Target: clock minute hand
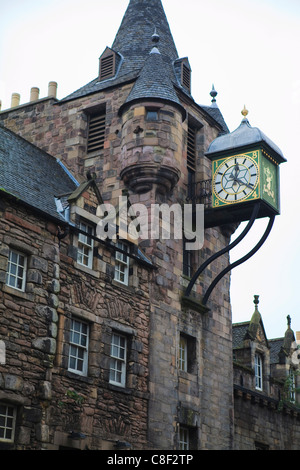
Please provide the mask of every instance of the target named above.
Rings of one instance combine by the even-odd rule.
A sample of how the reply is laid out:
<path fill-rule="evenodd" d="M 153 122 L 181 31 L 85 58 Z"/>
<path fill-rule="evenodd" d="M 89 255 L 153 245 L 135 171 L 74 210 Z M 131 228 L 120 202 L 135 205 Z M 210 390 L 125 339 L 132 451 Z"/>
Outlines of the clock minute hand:
<path fill-rule="evenodd" d="M 251 189 L 255 188 L 254 187 L 252 184 L 243 182 L 243 181 L 237 178 L 234 179 L 234 180 L 242 185 L 244 185 L 249 188 Z"/>

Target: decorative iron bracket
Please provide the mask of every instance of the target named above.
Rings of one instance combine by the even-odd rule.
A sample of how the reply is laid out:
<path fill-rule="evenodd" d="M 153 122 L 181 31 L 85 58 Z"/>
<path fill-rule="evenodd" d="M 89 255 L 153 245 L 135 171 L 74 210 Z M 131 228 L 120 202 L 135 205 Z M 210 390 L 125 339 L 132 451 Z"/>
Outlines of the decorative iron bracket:
<path fill-rule="evenodd" d="M 206 261 L 201 265 L 192 278 L 185 292 L 185 298 L 188 298 L 195 283 L 198 278 L 207 266 L 213 262 L 213 261 L 229 251 L 240 243 L 245 237 L 248 233 L 252 227 L 258 215 L 260 208 L 260 202 L 257 202 L 254 206 L 251 217 L 248 223 L 243 231 L 239 236 L 239 237 L 226 247 L 221 250 L 213 255 Z M 252 257 L 261 247 L 266 240 L 273 226 L 275 215 L 271 215 L 269 219 L 270 219 L 267 227 L 262 237 L 255 247 L 246 255 L 241 258 L 237 261 L 231 264 L 224 269 L 215 279 L 211 284 L 203 298 L 202 303 L 205 307 L 212 291 L 219 281 L 230 271 L 236 267 L 240 265 Z"/>

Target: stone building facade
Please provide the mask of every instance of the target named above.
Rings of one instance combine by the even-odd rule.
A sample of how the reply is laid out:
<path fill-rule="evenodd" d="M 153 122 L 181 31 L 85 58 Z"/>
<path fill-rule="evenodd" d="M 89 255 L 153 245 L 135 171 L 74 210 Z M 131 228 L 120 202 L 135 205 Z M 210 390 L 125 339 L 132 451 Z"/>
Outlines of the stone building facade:
<path fill-rule="evenodd" d="M 6 362 L 0 366 L 0 400 L 2 413 L 14 423 L 14 439 L 3 439 L 1 445 L 21 449 L 55 449 L 66 448 L 115 449 L 125 443 L 135 449 L 224 449 L 243 448 L 246 440 L 236 438 L 243 433 L 243 425 L 235 426 L 235 418 L 238 414 L 233 386 L 236 370 L 233 366 L 232 330 L 229 274 L 216 286 L 206 309 L 199 302 L 214 276 L 229 264 L 228 255 L 224 255 L 210 265 L 194 286 L 190 302 L 184 301 L 184 294 L 192 273 L 210 255 L 228 245 L 235 225 L 206 226 L 203 246 L 200 250 L 188 253 L 181 238 L 162 236 L 162 218 L 158 237 L 141 236 L 138 242 L 129 237 L 125 240 L 100 240 L 97 234 L 100 219 L 98 207 L 108 203 L 118 214 L 120 198 L 127 198 L 131 206 L 139 204 L 148 210 L 143 220 L 150 223 L 152 206 L 183 204 L 194 199 L 195 191 L 211 178 L 211 165 L 205 154 L 210 143 L 221 134 L 229 132 L 212 92 L 212 106 L 197 105 L 191 94 L 191 69 L 187 58 L 179 58 L 161 1 L 131 0 L 112 47 L 106 48 L 100 57 L 98 78 L 61 100 L 57 99 L 51 82 L 48 97 L 21 104 L 0 113 L 1 133 L 4 150 L 0 149 L 2 162 L 8 162 L 8 170 L 1 172 L 0 274 L 1 290 L 0 306 L 1 310 L 0 337 L 6 345 Z M 13 256 L 26 274 L 26 283 L 18 286 L 8 284 Z M 179 222 L 170 217 L 170 230 L 173 234 Z M 13 156 L 17 154 L 22 165 L 18 167 Z M 246 446 L 255 445 L 250 436 Z M 19 152 L 8 155 L 8 148 Z"/>

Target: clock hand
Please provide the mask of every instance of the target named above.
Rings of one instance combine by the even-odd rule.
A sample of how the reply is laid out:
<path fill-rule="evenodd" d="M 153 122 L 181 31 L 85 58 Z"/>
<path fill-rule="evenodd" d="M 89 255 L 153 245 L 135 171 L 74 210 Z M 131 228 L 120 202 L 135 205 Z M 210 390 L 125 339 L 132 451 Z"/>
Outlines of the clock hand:
<path fill-rule="evenodd" d="M 230 179 L 234 179 L 234 180 L 236 179 L 239 172 L 239 165 L 237 162 L 236 164 L 233 171 L 232 172 L 230 176 Z"/>
<path fill-rule="evenodd" d="M 241 185 L 245 185 L 247 187 L 251 189 L 255 188 L 254 187 L 252 184 L 243 182 L 243 181 L 237 178 L 235 178 L 235 182 L 237 182 L 241 184 Z"/>

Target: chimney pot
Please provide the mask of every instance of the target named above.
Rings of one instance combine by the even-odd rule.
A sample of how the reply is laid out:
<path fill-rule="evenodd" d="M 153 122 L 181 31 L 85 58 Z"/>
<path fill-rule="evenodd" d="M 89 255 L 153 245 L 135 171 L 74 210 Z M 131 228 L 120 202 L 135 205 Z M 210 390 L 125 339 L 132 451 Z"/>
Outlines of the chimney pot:
<path fill-rule="evenodd" d="M 39 88 L 35 87 L 33 87 L 31 88 L 30 97 L 30 101 L 35 101 L 39 99 L 39 92 L 40 92 Z"/>
<path fill-rule="evenodd" d="M 20 94 L 16 93 L 15 93 L 12 94 L 11 103 L 11 108 L 19 106 L 20 102 Z"/>
<path fill-rule="evenodd" d="M 48 97 L 52 97 L 56 98 L 57 92 L 57 83 L 53 81 L 51 81 L 50 83 L 49 81 L 48 90 Z"/>

